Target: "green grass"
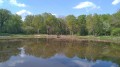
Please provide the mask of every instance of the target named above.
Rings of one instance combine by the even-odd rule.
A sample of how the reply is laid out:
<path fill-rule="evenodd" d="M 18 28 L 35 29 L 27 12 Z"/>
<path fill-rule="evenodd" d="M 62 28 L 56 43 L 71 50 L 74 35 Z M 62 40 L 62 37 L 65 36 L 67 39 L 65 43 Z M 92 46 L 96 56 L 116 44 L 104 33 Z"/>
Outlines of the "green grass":
<path fill-rule="evenodd" d="M 105 41 L 108 42 L 106 41 L 111 42 L 120 43 L 120 36 L 79 36 L 80 39 L 84 39 L 93 40 L 97 41 L 97 40 L 101 41 Z"/>
<path fill-rule="evenodd" d="M 120 44 L 120 36 L 102 36 L 101 35 L 100 40 L 108 40 L 114 42 L 119 42 Z"/>
<path fill-rule="evenodd" d="M 0 39 L 13 39 L 26 38 L 34 38 L 38 37 L 34 35 L 30 35 L 18 34 L 11 34 L 4 36 L 0 36 Z M 39 38 L 43 38 L 44 36 L 42 33 L 39 37 Z"/>

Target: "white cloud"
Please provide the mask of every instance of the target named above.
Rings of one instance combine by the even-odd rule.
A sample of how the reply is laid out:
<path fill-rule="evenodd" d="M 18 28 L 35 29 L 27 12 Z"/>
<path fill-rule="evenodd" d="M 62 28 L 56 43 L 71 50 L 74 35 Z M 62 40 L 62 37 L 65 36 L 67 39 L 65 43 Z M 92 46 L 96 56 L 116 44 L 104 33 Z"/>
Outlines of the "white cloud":
<path fill-rule="evenodd" d="M 16 64 L 20 64 L 24 63 L 24 60 L 14 60 L 16 61 L 12 61 L 12 62 L 8 64 L 8 66 L 13 67 L 17 66 L 16 65 Z"/>
<path fill-rule="evenodd" d="M 95 9 L 99 9 L 101 7 L 99 6 L 98 6 L 91 2 L 87 1 L 86 2 L 82 2 L 76 6 L 72 8 L 77 9 L 81 9 L 88 8 Z"/>
<path fill-rule="evenodd" d="M 114 5 L 116 5 L 120 3 L 120 0 L 115 0 L 111 3 Z"/>
<path fill-rule="evenodd" d="M 26 5 L 22 3 L 18 3 L 17 0 L 10 0 L 10 4 L 12 4 L 19 7 L 26 7 Z"/>
<path fill-rule="evenodd" d="M 57 17 L 57 14 L 53 13 L 51 14 Z"/>
<path fill-rule="evenodd" d="M 22 20 L 24 20 L 26 15 L 30 15 L 33 14 L 29 11 L 23 9 L 23 10 L 17 12 L 15 13 L 22 16 Z"/>
<path fill-rule="evenodd" d="M 2 0 L 0 0 L 0 4 L 1 4 L 5 1 Z"/>
<path fill-rule="evenodd" d="M 22 57 L 22 58 L 26 56 L 24 47 L 18 49 L 22 51 L 21 52 L 20 55 L 19 53 L 20 57 Z"/>
<path fill-rule="evenodd" d="M 27 15 L 33 14 L 31 12 L 23 9 L 23 10 L 16 12 L 16 14 L 20 15 L 24 15 L 29 14 Z"/>
<path fill-rule="evenodd" d="M 91 67 L 95 65 L 97 63 L 92 62 L 88 62 L 76 60 L 74 60 L 72 61 L 81 67 Z"/>

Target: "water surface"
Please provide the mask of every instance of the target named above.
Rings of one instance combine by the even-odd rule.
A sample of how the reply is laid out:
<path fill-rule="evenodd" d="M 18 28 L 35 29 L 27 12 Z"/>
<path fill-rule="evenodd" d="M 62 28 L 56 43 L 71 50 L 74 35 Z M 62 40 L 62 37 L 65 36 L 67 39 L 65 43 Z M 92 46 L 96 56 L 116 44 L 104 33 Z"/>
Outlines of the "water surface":
<path fill-rule="evenodd" d="M 17 40 L 15 39 L 13 40 L 0 40 L 0 67 L 119 67 L 120 65 L 120 44 L 108 43 L 97 42 L 85 41 L 67 41 L 61 40 L 61 41 L 53 39 L 21 39 Z"/>

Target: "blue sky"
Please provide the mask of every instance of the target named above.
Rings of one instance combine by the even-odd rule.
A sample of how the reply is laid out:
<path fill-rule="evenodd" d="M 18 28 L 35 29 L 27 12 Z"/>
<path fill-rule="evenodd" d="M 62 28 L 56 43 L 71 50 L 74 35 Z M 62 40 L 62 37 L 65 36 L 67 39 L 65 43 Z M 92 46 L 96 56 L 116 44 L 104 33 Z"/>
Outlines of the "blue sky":
<path fill-rule="evenodd" d="M 21 15 L 21 16 L 25 16 L 29 14 L 40 14 L 46 12 L 51 13 L 57 16 L 65 16 L 71 14 L 75 15 L 76 16 L 83 14 L 94 14 L 92 13 L 104 14 L 108 13 L 110 14 L 114 13 L 118 10 L 120 9 L 120 0 L 28 0 L 30 1 L 26 0 L 0 0 L 0 8 L 4 8 L 9 10 L 13 13 L 16 14 L 14 13 Z"/>

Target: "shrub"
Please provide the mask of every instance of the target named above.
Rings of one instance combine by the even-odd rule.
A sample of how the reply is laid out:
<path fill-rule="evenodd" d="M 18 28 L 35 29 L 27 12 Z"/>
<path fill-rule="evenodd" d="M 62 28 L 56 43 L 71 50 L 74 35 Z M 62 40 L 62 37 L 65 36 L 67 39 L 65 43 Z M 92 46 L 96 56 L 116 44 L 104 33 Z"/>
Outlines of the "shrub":
<path fill-rule="evenodd" d="M 114 36 L 120 36 L 120 28 L 116 28 L 112 30 L 111 34 Z"/>

